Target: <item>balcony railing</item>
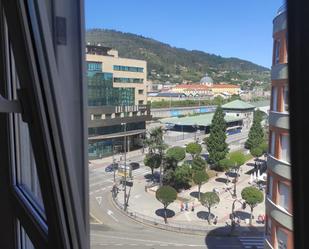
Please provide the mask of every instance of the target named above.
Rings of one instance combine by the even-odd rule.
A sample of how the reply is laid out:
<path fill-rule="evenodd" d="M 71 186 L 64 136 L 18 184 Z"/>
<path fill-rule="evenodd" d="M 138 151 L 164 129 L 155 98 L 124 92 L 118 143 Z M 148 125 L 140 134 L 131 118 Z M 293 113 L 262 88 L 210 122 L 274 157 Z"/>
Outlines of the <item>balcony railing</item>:
<path fill-rule="evenodd" d="M 287 8 L 286 3 L 284 4 L 279 8 L 277 12 L 277 16 L 286 11 Z"/>

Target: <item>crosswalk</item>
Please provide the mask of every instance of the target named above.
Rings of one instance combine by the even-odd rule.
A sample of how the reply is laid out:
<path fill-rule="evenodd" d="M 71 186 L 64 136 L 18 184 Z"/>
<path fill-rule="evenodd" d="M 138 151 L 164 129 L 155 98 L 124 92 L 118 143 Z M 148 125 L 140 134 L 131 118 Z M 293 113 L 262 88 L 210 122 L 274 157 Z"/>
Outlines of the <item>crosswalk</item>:
<path fill-rule="evenodd" d="M 90 195 L 100 192 L 110 190 L 112 186 L 114 181 L 113 182 L 114 173 L 112 172 L 105 172 L 101 170 L 92 169 L 90 170 L 89 171 L 89 177 Z M 143 166 L 138 169 L 132 171 L 132 175 L 134 179 L 135 178 L 143 177 L 145 174 L 150 173 L 150 169 L 147 167 Z M 120 177 L 116 173 L 115 177 L 116 181 L 120 181 Z"/>
<path fill-rule="evenodd" d="M 244 248 L 249 249 L 263 249 L 264 247 L 264 238 L 262 237 L 239 237 L 239 239 Z"/>

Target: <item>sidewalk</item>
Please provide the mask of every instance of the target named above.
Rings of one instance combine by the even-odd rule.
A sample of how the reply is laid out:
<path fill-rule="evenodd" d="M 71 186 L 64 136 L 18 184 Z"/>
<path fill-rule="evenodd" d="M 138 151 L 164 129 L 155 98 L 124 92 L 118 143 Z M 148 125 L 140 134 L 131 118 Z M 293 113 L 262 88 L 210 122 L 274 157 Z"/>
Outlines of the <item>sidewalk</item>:
<path fill-rule="evenodd" d="M 169 205 L 168 210 L 169 222 L 175 222 L 183 224 L 203 226 L 208 225 L 207 221 L 208 213 L 206 208 L 202 206 L 195 196 L 197 196 L 197 191 L 198 187 L 195 186 L 190 189 L 182 192 L 178 194 L 178 200 Z M 145 192 L 145 187 L 146 181 L 143 176 L 134 179 L 133 186 L 130 191 L 129 204 L 128 210 L 152 219 L 162 219 L 163 212 L 162 210 L 163 206 L 155 197 L 155 190 L 151 191 Z M 201 187 L 201 192 L 213 191 L 213 187 L 219 189 L 220 202 L 217 207 L 213 207 L 211 211 L 213 215 L 218 216 L 218 222 L 216 226 L 225 226 L 227 223 L 230 224 L 230 220 L 229 216 L 232 211 L 232 204 L 235 199 L 232 198 L 233 185 L 231 183 L 231 192 L 226 190 L 227 185 L 223 182 L 226 178 L 225 173 L 220 173 L 218 176 L 213 178 Z M 244 174 L 253 168 L 252 166 L 244 165 L 242 167 L 243 171 L 240 175 L 237 185 L 237 195 L 238 199 L 241 199 L 241 190 L 245 187 L 249 186 L 250 174 Z M 240 203 L 236 202 L 235 207 L 236 214 L 240 217 L 241 221 L 240 226 L 246 225 L 245 220 L 250 218 L 250 208 L 248 207 L 244 210 L 241 209 L 242 207 Z M 264 202 L 255 207 L 253 214 L 254 215 L 253 226 L 265 226 L 262 224 L 257 224 L 257 215 L 265 213 L 265 207 Z M 188 203 L 188 211 L 180 211 L 181 202 L 181 198 L 187 199 Z M 119 203 L 123 204 L 123 191 L 120 191 L 117 197 Z M 194 204 L 194 212 L 190 210 Z M 253 163 L 253 160 L 252 160 L 247 163 Z M 130 187 L 127 187 L 128 194 Z"/>

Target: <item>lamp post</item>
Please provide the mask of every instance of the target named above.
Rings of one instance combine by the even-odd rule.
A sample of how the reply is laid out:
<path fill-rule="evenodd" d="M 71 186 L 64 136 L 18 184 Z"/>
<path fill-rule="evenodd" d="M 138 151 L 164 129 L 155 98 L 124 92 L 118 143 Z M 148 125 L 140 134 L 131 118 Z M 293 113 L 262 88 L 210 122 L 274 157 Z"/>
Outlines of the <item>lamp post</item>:
<path fill-rule="evenodd" d="M 124 210 L 125 212 L 127 208 L 127 204 L 126 187 L 126 183 L 127 185 L 126 180 L 127 180 L 126 177 L 127 173 L 126 160 L 126 145 L 127 147 L 126 140 L 126 123 L 121 123 L 122 126 L 124 126 Z"/>
<path fill-rule="evenodd" d="M 114 152 L 115 154 L 114 147 L 114 139 L 112 139 L 112 158 L 113 162 L 112 166 L 113 170 L 113 180 L 115 185 L 115 170 L 116 172 L 115 167 L 115 161 Z"/>

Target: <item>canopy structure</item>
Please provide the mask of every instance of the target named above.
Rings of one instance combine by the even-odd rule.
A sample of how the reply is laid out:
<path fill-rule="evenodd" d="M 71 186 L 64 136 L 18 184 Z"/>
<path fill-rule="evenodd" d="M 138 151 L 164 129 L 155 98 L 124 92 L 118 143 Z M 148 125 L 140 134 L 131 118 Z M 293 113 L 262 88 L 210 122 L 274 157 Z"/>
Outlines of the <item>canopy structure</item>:
<path fill-rule="evenodd" d="M 194 116 L 181 117 L 165 118 L 160 120 L 160 122 L 166 124 L 170 124 L 186 126 L 196 126 L 194 125 L 203 126 L 210 126 L 211 124 L 212 119 L 214 115 L 214 113 L 209 113 L 205 114 L 202 114 Z M 225 116 L 225 120 L 228 124 L 229 123 L 237 121 L 241 121 L 243 119 L 240 117 L 238 117 L 226 114 Z"/>

